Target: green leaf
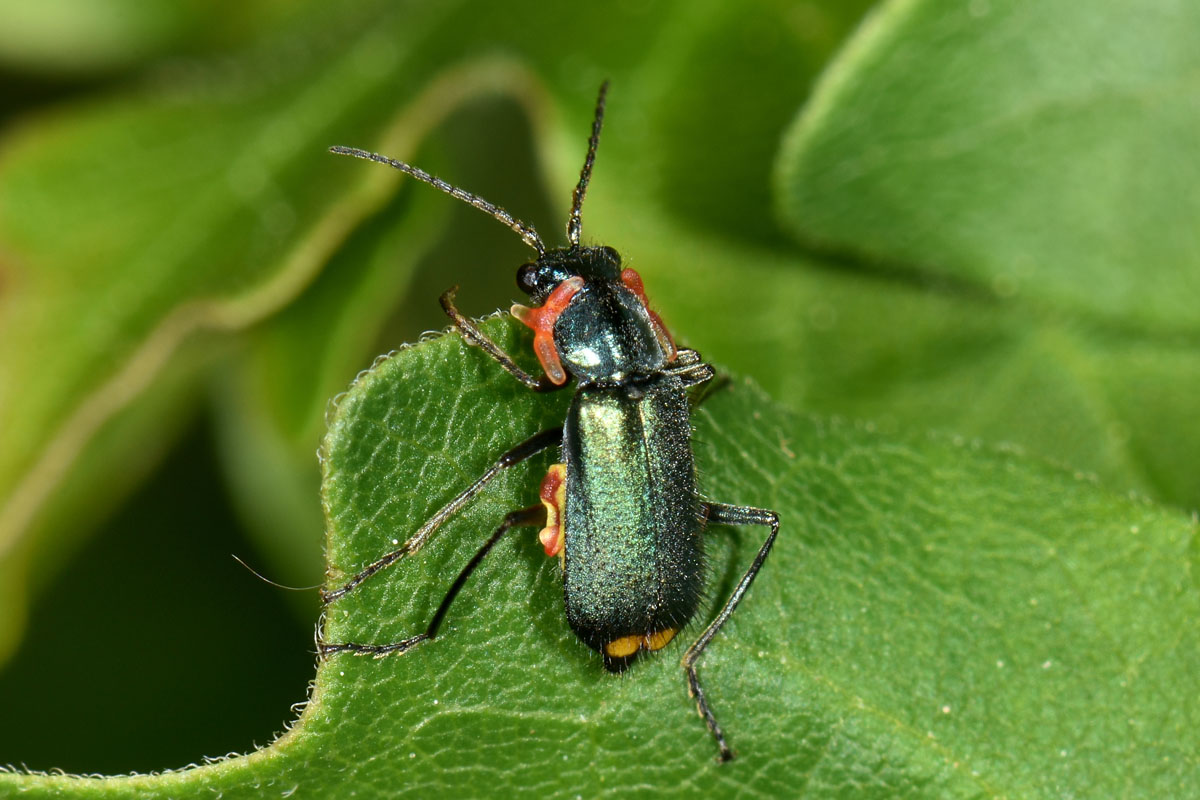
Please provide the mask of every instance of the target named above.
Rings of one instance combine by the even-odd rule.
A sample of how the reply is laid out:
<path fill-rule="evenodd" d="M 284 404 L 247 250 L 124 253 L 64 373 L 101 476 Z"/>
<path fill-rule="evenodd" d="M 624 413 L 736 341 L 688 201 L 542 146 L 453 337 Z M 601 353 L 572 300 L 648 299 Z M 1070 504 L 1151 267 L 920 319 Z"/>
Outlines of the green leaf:
<path fill-rule="evenodd" d="M 126 69 L 140 60 L 170 54 L 178 56 L 184 51 L 221 47 L 287 23 L 289 16 L 298 16 L 297 8 L 308 3 L 277 4 L 264 0 L 225 5 L 216 12 L 207 3 L 185 0 L 165 3 L 112 0 L 100 4 L 86 0 L 49 0 L 37 4 L 9 3 L 0 4 L 0 63 L 60 75 L 76 74 L 95 81 L 98 72 Z"/>
<path fill-rule="evenodd" d="M 270 747 L 249 756 L 166 776 L 81 781 L 60 777 L 0 775 L 0 793 L 24 789 L 27 796 L 248 797 L 293 790 L 300 796 L 462 796 L 488 790 L 546 796 L 713 793 L 899 797 L 1186 796 L 1198 783 L 1196 717 L 1186 698 L 1196 695 L 1198 594 L 1191 580 L 1196 524 L 1019 454 L 941 437 L 885 438 L 862 427 L 800 416 L 772 404 L 749 383 L 735 379 L 696 412 L 696 440 L 704 492 L 712 499 L 774 507 L 784 520 L 778 544 L 743 604 L 704 657 L 700 676 L 740 758 L 718 766 L 713 743 L 690 702 L 677 661 L 682 643 L 614 678 L 573 636 L 563 619 L 557 561 L 545 558 L 531 530 L 504 539 L 467 585 L 438 637 L 405 655 L 377 660 L 338 654 L 321 665 L 309 706 L 291 732 Z M 561 419 L 566 396 L 534 396 L 454 335 L 400 351 L 365 373 L 339 402 L 325 443 L 324 484 L 333 583 L 391 548 L 513 443 Z M 394 641 L 422 629 L 451 580 L 507 510 L 531 503 L 551 452 L 504 475 L 442 529 L 423 551 L 380 574 L 328 609 L 327 631 L 332 640 Z M 710 532 L 710 606 L 728 593 L 762 540 L 762 530 L 717 527 Z M 495 319 L 487 328 L 508 349 L 526 343 L 515 322 Z"/>
<path fill-rule="evenodd" d="M 319 543 L 325 526 L 315 499 L 318 492 L 320 475 L 313 444 L 322 437 L 329 398 L 346 387 L 367 353 L 376 352 L 376 343 L 399 292 L 411 279 L 420 258 L 444 226 L 447 208 L 428 193 L 406 194 L 392 207 L 378 214 L 342 247 L 312 286 L 289 307 L 253 333 L 220 374 L 217 396 L 221 448 L 243 518 L 280 571 L 278 581 L 310 584 L 319 573 Z"/>
<path fill-rule="evenodd" d="M 331 794 L 462 789 L 487 779 L 590 796 L 614 784 L 784 794 L 805 781 L 815 796 L 871 786 L 882 796 L 913 794 L 1195 794 L 1194 718 L 1164 699 L 1191 695 L 1194 531 L 1181 516 L 1126 501 L 1023 457 L 917 438 L 928 427 L 1021 444 L 1075 470 L 1096 471 L 1111 490 L 1138 487 L 1167 502 L 1197 505 L 1195 398 L 1200 385 L 1189 281 L 1195 276 L 1188 44 L 1191 11 L 1161 3 L 1024 10 L 974 2 L 955 9 L 915 2 L 890 4 L 838 59 L 781 158 L 786 225 L 799 247 L 771 225 L 765 176 L 783 124 L 860 8 L 763 2 L 732 10 L 718 3 L 508 9 L 498 17 L 479 3 L 345 7 L 229 56 L 189 62 L 9 129 L 0 170 L 0 558 L 0 623 L 18 613 L 24 583 L 45 582 L 45 562 L 63 558 L 88 518 L 104 513 L 166 442 L 209 371 L 243 507 L 300 542 L 276 541 L 272 553 L 299 552 L 313 527 L 311 454 L 325 397 L 380 350 L 416 336 L 380 323 L 415 277 L 399 318 L 456 281 L 471 292 L 478 273 L 507 285 L 462 306 L 475 313 L 508 300 L 521 243 L 493 251 L 454 221 L 453 248 L 418 228 L 451 201 L 373 167 L 320 156 L 331 142 L 370 146 L 419 163 L 510 208 L 553 240 L 577 174 L 595 85 L 613 77 L 608 121 L 585 217 L 585 237 L 614 244 L 641 273 L 670 327 L 709 356 L 755 377 L 781 402 L 819 415 L 797 419 L 741 386 L 713 398 L 697 420 L 705 483 L 715 498 L 772 504 L 789 520 L 779 550 L 702 673 L 743 761 L 719 772 L 669 653 L 612 682 L 574 641 L 562 621 L 553 568 L 519 535 L 500 548 L 467 619 L 443 640 L 402 660 L 350 663 L 345 676 L 323 670 L 311 710 L 294 733 L 261 754 L 169 778 L 68 784 L 76 793 L 253 794 L 258 785 Z M 431 369 L 394 376 L 502 410 L 500 418 L 446 416 L 442 440 L 420 427 L 411 441 L 456 447 L 462 463 L 431 463 L 419 483 L 378 486 L 396 525 L 412 526 L 500 451 L 559 412 L 519 393 L 485 361 L 464 385 L 435 382 L 465 367 L 415 348 Z M 540 464 L 506 479 L 415 560 L 345 604 L 359 633 L 401 636 L 420 628 L 450 579 L 504 510 L 528 502 Z M 1105 92 L 1115 70 L 1091 57 L 1108 47 L 1138 90 L 1138 119 L 1077 114 L 946 157 L 947 170 L 920 150 L 991 118 L 975 63 L 1013 106 L 1068 84 Z M 455 150 L 418 151 L 434 124 L 495 91 L 528 116 L 541 182 L 523 167 L 497 190 Z M 1112 173 L 1137 191 L 1053 181 L 1054 157 L 1089 177 L 1103 152 L 1138 151 L 1149 153 L 1145 173 Z M 714 541 L 718 595 L 753 551 L 756 531 Z M 373 557 L 390 532 L 342 546 L 338 567 Z M 494 773 L 470 728 L 502 731 Z M 1003 270 L 1029 247 L 1037 280 Z M 821 422 L 835 416 L 873 420 L 870 429 Z M 486 155 L 487 145 L 467 138 L 457 150 Z M 456 721 L 431 704 L 449 696 Z M 13 778 L 10 787 L 67 783 Z"/>
<path fill-rule="evenodd" d="M 807 240 L 888 265 L 947 276 L 1000 296 L 1108 317 L 1151 331 L 1196 330 L 1200 309 L 1192 300 L 1200 291 L 1200 229 L 1193 223 L 1200 211 L 1198 144 L 1191 132 L 1200 121 L 1200 107 L 1192 100 L 1200 61 L 1200 8 L 1161 0 L 1130 9 L 1114 3 L 1097 6 L 1054 0 L 1034 6 L 979 2 L 948 9 L 937 1 L 889 4 L 830 71 L 792 134 L 782 161 L 781 203 L 791 230 Z"/>
<path fill-rule="evenodd" d="M 828 304 L 811 310 L 841 342 L 814 335 L 828 369 L 814 376 L 814 408 L 1015 441 L 1063 462 L 1098 472 L 1114 487 L 1137 487 L 1185 508 L 1200 505 L 1200 487 L 1194 479 L 1200 436 L 1193 409 L 1200 378 L 1198 353 L 1200 276 L 1200 192 L 1200 150 L 1193 132 L 1200 124 L 1200 108 L 1192 99 L 1200 62 L 1200 18 L 1195 7 L 1172 2 L 1076 4 L 1058 0 L 1033 6 L 982 1 L 950 6 L 935 2 L 888 3 L 840 55 L 797 120 L 780 154 L 777 188 L 782 220 L 797 240 L 839 272 L 862 275 L 860 301 L 848 302 L 849 280 L 831 276 Z"/>
<path fill-rule="evenodd" d="M 205 367 L 212 348 L 181 346 L 197 334 L 240 330 L 279 309 L 305 286 L 353 224 L 354 206 L 335 214 L 328 207 L 331 190 L 346 180 L 332 171 L 332 159 L 315 158 L 336 135 L 337 121 L 350 121 L 362 97 L 345 88 L 365 65 L 325 46 L 282 73 L 254 72 L 254 80 L 232 81 L 229 72 L 201 71 L 164 89 L 139 91 L 65 114 L 29 121 L 8 135 L 0 178 L 0 272 L 7 302 L 0 320 L 0 424 L 7 432 L 0 463 L 0 558 L 51 561 L 38 541 L 81 463 L 92 460 L 119 415 L 145 395 L 158 394 L 172 372 L 193 376 Z M 173 414 L 159 413 L 137 420 L 142 437 L 155 441 L 173 428 Z M 139 437 L 123 437 L 105 452 L 117 463 L 138 459 L 146 448 Z M 241 66 L 279 59 L 280 43 L 272 41 L 242 55 Z M 105 483 L 79 496 L 68 495 L 72 505 L 87 505 Z M 142 408 L 172 406 L 155 401 Z"/>

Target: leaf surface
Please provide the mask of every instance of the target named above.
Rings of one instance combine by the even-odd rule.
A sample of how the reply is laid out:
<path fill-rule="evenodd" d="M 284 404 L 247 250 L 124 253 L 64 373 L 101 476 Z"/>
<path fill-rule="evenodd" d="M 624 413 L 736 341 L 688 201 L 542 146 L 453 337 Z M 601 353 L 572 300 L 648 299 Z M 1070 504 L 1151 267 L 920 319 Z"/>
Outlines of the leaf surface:
<path fill-rule="evenodd" d="M 22 786 L 34 796 L 247 796 L 296 788 L 296 796 L 469 794 L 484 785 L 500 791 L 553 796 L 712 792 L 721 796 L 786 793 L 815 797 L 1174 796 L 1197 777 L 1194 707 L 1174 699 L 1195 694 L 1197 592 L 1190 579 L 1196 524 L 1015 453 L 937 437 L 887 438 L 858 426 L 799 416 L 772 404 L 753 386 L 736 379 L 697 411 L 695 436 L 704 492 L 711 499 L 776 507 L 784 522 L 777 546 L 743 604 L 703 659 L 700 676 L 740 758 L 724 767 L 688 696 L 677 661 L 682 643 L 614 678 L 564 623 L 557 561 L 545 558 L 531 530 L 504 539 L 468 583 L 438 638 L 402 656 L 376 660 L 339 654 L 321 665 L 310 705 L 289 735 L 251 756 L 168 776 L 94 781 L 4 775 L 0 788 Z M 330 524 L 332 583 L 388 550 L 516 441 L 562 418 L 565 396 L 532 397 L 479 352 L 450 335 L 401 351 L 364 374 L 340 401 L 326 441 L 323 495 Z M 539 473 L 556 457 L 552 452 L 503 476 L 440 531 L 423 551 L 375 577 L 328 609 L 330 640 L 394 641 L 420 631 L 454 576 L 506 511 L 534 501 Z M 709 581 L 712 599 L 726 596 L 762 540 L 763 530 L 711 529 Z M 487 328 L 508 348 L 524 341 L 514 322 L 493 320 Z"/>

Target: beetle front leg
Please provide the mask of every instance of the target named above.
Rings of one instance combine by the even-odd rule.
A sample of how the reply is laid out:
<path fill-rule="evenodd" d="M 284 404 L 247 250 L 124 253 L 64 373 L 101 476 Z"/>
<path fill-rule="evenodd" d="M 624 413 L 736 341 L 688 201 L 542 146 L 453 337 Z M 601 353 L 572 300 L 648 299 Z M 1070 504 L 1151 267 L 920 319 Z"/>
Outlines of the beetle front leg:
<path fill-rule="evenodd" d="M 479 347 L 490 356 L 504 369 L 533 391 L 548 392 L 562 388 L 562 385 L 553 383 L 548 377 L 535 378 L 518 366 L 512 357 L 490 339 L 475 323 L 460 312 L 454 304 L 454 297 L 459 287 L 453 286 L 440 296 L 439 301 L 444 311 L 453 321 L 467 343 Z"/>
<path fill-rule="evenodd" d="M 716 741 L 719 749 L 719 760 L 723 762 L 731 760 L 734 756 L 713 714 L 700 684 L 695 667 L 696 662 L 719 630 L 735 610 L 760 570 L 774 543 L 779 527 L 778 515 L 773 511 L 759 508 L 711 503 L 704 503 L 706 521 L 734 525 L 769 525 L 770 531 L 750 566 L 719 613 L 683 656 L 682 665 L 686 673 L 689 693 L 696 701 L 697 709 Z"/>

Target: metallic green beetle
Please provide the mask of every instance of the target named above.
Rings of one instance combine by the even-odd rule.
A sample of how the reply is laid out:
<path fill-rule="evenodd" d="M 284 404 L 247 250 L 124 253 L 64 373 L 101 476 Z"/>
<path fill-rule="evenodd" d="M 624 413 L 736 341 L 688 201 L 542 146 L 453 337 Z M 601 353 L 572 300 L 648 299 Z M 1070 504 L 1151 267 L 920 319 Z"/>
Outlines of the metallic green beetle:
<path fill-rule="evenodd" d="M 339 587 L 322 593 L 324 603 L 332 603 L 384 568 L 419 549 L 431 534 L 504 470 L 558 443 L 564 462 L 551 467 L 542 483 L 539 504 L 510 513 L 458 575 L 423 633 L 391 644 L 320 643 L 323 657 L 341 652 L 378 656 L 401 653 L 434 636 L 460 589 L 497 541 L 512 527 L 537 526 L 547 554 L 561 559 L 567 620 L 581 641 L 601 653 L 606 669 L 621 672 L 642 651 L 656 651 L 667 645 L 697 612 L 705 583 L 703 534 L 708 523 L 765 525 L 771 530 L 729 599 L 681 659 L 690 692 L 718 747 L 721 762 L 734 757 L 704 695 L 695 669 L 698 658 L 740 602 L 771 550 L 780 522 L 772 510 L 707 502 L 698 494 L 690 436 L 689 389 L 713 379 L 714 371 L 694 350 L 677 349 L 660 318 L 649 307 L 639 274 L 621 267 L 620 255 L 613 248 L 580 246 L 581 207 L 592 170 L 603 117 L 607 83 L 600 90 L 588 150 L 567 226 L 569 246 L 548 251 L 535 230 L 500 208 L 405 163 L 357 149 L 336 147 L 331 150 L 389 165 L 484 211 L 512 228 L 539 256 L 518 270 L 517 283 L 536 307 L 513 305 L 512 315 L 534 330 L 534 348 L 546 376 L 531 377 L 453 305 L 454 288 L 442 295 L 441 304 L 468 343 L 479 346 L 522 383 L 539 392 L 563 387 L 572 376 L 579 385 L 563 425 L 540 432 L 509 451 L 398 548 L 368 565 Z"/>

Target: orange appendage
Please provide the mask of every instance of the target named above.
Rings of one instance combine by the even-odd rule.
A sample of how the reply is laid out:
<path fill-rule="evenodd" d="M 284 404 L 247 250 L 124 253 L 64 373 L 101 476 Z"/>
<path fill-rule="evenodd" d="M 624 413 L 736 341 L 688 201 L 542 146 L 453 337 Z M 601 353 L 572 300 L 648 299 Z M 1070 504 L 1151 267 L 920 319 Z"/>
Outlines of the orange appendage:
<path fill-rule="evenodd" d="M 605 654 L 612 658 L 626 658 L 632 656 L 640 649 L 655 651 L 665 647 L 676 635 L 677 629 L 669 628 L 664 630 L 645 635 L 632 635 L 619 638 L 605 645 Z"/>
<path fill-rule="evenodd" d="M 668 361 L 673 361 L 677 354 L 677 349 L 667 329 L 660 316 L 650 308 L 641 277 L 636 271 L 630 268 L 622 270 L 621 278 L 624 285 L 638 297 L 646 308 L 654 326 L 656 335 L 668 357 Z"/>
<path fill-rule="evenodd" d="M 556 464 L 551 466 L 541 484 L 540 498 L 547 511 L 547 525 L 539 532 L 539 540 L 542 544 L 548 557 L 559 555 L 562 551 L 565 537 L 564 524 L 564 513 L 566 494 L 566 464 Z"/>
<path fill-rule="evenodd" d="M 556 385 L 563 385 L 567 380 L 567 375 L 563 368 L 553 340 L 553 330 L 556 319 L 568 305 L 573 297 L 584 285 L 583 277 L 575 276 L 561 282 L 547 298 L 542 307 L 530 308 L 517 303 L 512 306 L 510 312 L 514 317 L 534 331 L 534 350 L 549 380 Z"/>

